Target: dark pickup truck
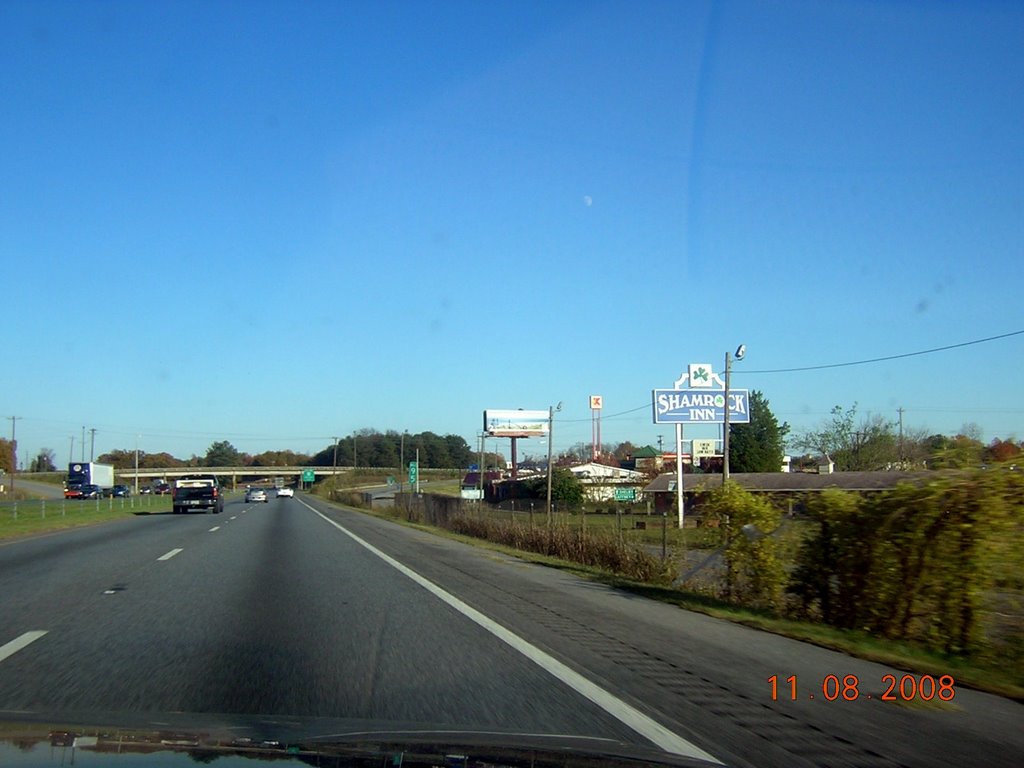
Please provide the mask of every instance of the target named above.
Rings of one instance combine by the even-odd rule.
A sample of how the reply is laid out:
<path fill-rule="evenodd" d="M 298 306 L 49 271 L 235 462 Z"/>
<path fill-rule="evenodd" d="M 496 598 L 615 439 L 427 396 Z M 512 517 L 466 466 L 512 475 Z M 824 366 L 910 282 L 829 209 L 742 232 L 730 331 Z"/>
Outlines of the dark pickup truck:
<path fill-rule="evenodd" d="M 216 477 L 212 475 L 194 475 L 179 478 L 175 483 L 172 499 L 172 509 L 175 514 L 196 511 L 219 513 L 223 510 L 224 499 L 219 483 Z"/>

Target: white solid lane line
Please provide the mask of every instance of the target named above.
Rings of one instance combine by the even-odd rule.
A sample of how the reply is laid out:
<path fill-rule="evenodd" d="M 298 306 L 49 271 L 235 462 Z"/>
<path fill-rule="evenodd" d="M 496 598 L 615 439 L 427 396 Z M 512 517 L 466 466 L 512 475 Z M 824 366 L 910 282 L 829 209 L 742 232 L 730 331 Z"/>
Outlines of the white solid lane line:
<path fill-rule="evenodd" d="M 166 553 L 158 558 L 156 559 L 159 561 L 165 561 L 170 559 L 184 550 L 181 548 L 175 548 Z"/>
<path fill-rule="evenodd" d="M 524 639 L 393 558 L 300 499 L 302 504 L 377 557 L 499 639 L 633 730 L 667 752 L 704 760 L 721 765 L 721 761 L 667 728 L 650 717 Z"/>
<path fill-rule="evenodd" d="M 27 632 L 0 647 L 0 662 L 47 634 L 47 630 L 36 630 Z"/>
<path fill-rule="evenodd" d="M 209 529 L 209 532 L 214 532 L 220 529 L 220 526 L 214 526 L 213 528 Z"/>

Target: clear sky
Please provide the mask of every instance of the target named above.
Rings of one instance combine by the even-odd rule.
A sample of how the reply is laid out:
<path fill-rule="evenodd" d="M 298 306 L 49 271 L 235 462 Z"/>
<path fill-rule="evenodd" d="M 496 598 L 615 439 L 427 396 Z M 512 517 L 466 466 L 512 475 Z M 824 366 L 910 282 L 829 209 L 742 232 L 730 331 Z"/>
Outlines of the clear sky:
<path fill-rule="evenodd" d="M 485 408 L 543 409 L 560 402 L 554 449 L 591 440 L 589 394 L 604 396 L 603 441 L 670 442 L 672 429 L 651 423 L 651 389 L 671 386 L 690 361 L 722 366 L 725 352 L 746 343 L 748 356 L 733 368 L 733 386 L 761 389 L 793 431 L 816 426 L 836 403 L 894 419 L 902 406 L 905 426 L 955 434 L 966 421 L 979 424 L 986 438 L 1024 435 L 1024 335 L 888 362 L 816 371 L 765 373 L 914 352 L 1024 330 L 1024 5 L 1016 2 L 484 2 L 0 2 L 0 285 L 4 286 L 0 415 L 18 417 L 19 460 L 50 447 L 64 465 L 83 427 L 96 429 L 96 454 L 123 447 L 187 457 L 224 438 L 248 453 L 281 448 L 313 453 L 360 427 L 461 434 L 474 445 Z"/>

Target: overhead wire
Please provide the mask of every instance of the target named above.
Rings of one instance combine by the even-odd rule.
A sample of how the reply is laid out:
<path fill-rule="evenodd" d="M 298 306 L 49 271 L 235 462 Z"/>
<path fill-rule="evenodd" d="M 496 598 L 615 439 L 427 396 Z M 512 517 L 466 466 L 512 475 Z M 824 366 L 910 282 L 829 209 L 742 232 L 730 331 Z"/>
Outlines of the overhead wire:
<path fill-rule="evenodd" d="M 786 368 L 753 370 L 747 369 L 742 370 L 742 375 L 800 372 L 840 368 L 908 358 L 966 347 L 1017 336 L 1024 335 L 1024 329 L 1022 329 L 979 339 L 905 353 L 874 358 L 829 364 Z M 640 406 L 613 414 L 602 416 L 603 419 L 610 419 L 651 408 L 650 402 Z M 591 419 L 563 419 L 561 423 L 583 422 L 592 420 Z"/>

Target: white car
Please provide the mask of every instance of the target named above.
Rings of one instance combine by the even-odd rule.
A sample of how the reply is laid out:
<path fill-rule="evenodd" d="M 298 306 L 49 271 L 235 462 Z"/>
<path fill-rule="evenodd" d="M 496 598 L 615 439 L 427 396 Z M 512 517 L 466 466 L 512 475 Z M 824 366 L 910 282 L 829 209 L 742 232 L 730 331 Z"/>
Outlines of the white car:
<path fill-rule="evenodd" d="M 290 498 L 294 496 L 294 490 L 289 487 L 284 487 L 276 489 L 276 494 L 277 498 L 286 497 Z"/>
<path fill-rule="evenodd" d="M 268 502 L 268 498 L 264 489 L 260 488 L 251 488 L 246 491 L 245 498 L 245 503 L 260 502 Z"/>

